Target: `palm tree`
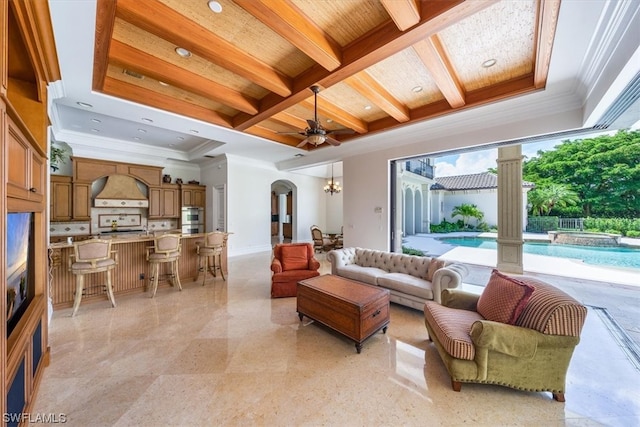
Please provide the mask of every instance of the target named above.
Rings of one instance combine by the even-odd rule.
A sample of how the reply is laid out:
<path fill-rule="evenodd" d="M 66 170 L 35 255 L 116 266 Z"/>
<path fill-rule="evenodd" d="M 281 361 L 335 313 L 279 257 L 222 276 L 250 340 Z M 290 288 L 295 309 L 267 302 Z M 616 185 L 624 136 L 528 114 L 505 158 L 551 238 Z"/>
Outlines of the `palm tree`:
<path fill-rule="evenodd" d="M 531 206 L 531 211 L 534 216 L 548 215 L 555 207 L 560 208 L 565 208 L 569 206 L 575 206 L 580 200 L 577 194 L 567 186 L 562 184 L 551 184 L 545 187 L 538 188 L 528 193 L 528 202 Z"/>
<path fill-rule="evenodd" d="M 463 204 L 454 207 L 452 211 L 452 217 L 461 216 L 463 220 L 464 226 L 466 229 L 468 226 L 468 218 L 476 218 L 479 222 L 484 216 L 483 212 L 478 209 L 477 205 L 473 204 Z"/>

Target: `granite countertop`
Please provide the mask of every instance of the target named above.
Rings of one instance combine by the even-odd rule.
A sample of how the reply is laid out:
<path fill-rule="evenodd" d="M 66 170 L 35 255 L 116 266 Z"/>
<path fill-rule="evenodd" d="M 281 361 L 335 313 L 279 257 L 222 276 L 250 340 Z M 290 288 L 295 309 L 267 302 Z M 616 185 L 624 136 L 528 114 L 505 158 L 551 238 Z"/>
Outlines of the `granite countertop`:
<path fill-rule="evenodd" d="M 113 244 L 121 244 L 152 241 L 155 237 L 151 234 L 147 235 L 146 233 L 123 233 L 125 234 L 111 235 L 105 235 L 97 236 L 101 239 L 109 239 L 113 241 Z M 55 249 L 70 248 L 74 246 L 70 244 L 66 242 L 50 243 L 49 245 L 49 249 Z M 195 234 L 188 234 L 182 235 L 182 238 L 200 238 L 204 237 L 206 233 L 197 233 Z"/>

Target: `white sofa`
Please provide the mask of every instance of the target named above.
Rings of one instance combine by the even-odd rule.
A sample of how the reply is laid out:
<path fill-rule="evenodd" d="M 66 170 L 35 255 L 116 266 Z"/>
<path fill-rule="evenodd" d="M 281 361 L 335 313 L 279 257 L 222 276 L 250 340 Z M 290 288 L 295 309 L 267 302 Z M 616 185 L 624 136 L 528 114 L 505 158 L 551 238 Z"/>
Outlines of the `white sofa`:
<path fill-rule="evenodd" d="M 441 303 L 441 290 L 459 287 L 468 271 L 463 264 L 440 262 L 445 265 L 436 270 L 431 257 L 425 256 L 418 256 L 359 248 L 351 247 L 329 251 L 327 258 L 331 264 L 331 274 L 386 288 L 390 291 L 390 301 L 420 310 L 424 310 L 424 305 L 427 300 L 432 300 Z M 432 278 L 428 281 L 430 264 L 432 268 Z"/>

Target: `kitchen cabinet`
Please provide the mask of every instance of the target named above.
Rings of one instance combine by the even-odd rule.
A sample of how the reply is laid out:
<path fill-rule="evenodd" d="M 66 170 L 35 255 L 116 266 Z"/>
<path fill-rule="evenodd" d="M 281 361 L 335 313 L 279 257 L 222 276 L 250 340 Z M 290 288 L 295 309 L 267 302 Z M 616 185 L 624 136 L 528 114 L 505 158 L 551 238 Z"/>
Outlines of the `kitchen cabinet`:
<path fill-rule="evenodd" d="M 172 184 L 166 184 L 161 187 L 149 187 L 149 219 L 168 218 L 180 218 L 180 190 L 178 185 Z"/>
<path fill-rule="evenodd" d="M 74 220 L 91 220 L 91 183 L 78 183 L 74 182 L 72 185 L 73 191 L 73 203 L 72 201 L 73 217 Z"/>
<path fill-rule="evenodd" d="M 32 146 L 23 133 L 8 115 L 7 159 L 12 160 L 7 163 L 7 177 L 6 188 L 7 196 L 39 203 L 45 199 L 45 178 L 46 174 L 45 169 L 45 160 Z"/>
<path fill-rule="evenodd" d="M 50 192 L 50 221 L 66 221 L 71 220 L 73 214 L 72 207 L 72 176 L 51 175 Z"/>
<path fill-rule="evenodd" d="M 195 207 L 205 207 L 206 203 L 206 186 L 197 185 L 193 184 L 183 184 L 181 186 L 182 206 Z"/>

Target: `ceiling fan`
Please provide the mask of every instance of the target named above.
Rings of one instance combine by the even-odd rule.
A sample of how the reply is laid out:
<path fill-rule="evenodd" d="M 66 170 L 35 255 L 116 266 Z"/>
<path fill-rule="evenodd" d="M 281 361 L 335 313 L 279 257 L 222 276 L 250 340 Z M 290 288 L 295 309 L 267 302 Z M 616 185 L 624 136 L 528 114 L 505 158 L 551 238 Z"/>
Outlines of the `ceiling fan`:
<path fill-rule="evenodd" d="M 293 134 L 306 136 L 305 138 L 296 148 L 300 148 L 307 144 L 311 144 L 317 146 L 325 142 L 333 146 L 338 146 L 342 143 L 328 135 L 343 134 L 351 134 L 355 132 L 351 129 L 333 130 L 328 130 L 323 127 L 322 126 L 318 118 L 317 107 L 317 97 L 320 90 L 319 86 L 315 85 L 310 87 L 310 89 L 314 94 L 314 120 L 306 120 L 309 126 L 304 131 L 294 132 L 277 132 L 281 134 Z"/>

